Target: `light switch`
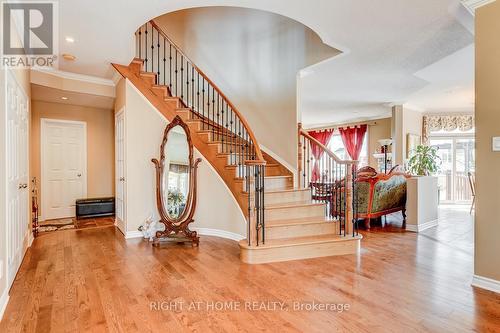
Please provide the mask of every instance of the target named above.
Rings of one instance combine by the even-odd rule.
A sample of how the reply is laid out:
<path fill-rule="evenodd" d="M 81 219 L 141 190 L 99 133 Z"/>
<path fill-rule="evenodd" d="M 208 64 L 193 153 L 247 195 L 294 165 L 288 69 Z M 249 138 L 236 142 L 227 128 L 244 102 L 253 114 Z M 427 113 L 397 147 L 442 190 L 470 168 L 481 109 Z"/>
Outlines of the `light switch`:
<path fill-rule="evenodd" d="M 500 137 L 493 137 L 492 142 L 492 150 L 495 151 L 500 151 Z"/>

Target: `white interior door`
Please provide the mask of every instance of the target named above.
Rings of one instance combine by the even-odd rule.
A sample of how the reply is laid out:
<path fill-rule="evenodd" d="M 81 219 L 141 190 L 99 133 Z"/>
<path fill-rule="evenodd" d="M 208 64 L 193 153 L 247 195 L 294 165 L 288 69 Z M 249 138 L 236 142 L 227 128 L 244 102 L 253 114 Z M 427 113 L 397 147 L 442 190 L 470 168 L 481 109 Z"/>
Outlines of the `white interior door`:
<path fill-rule="evenodd" d="M 29 219 L 28 155 L 28 100 L 26 95 L 10 71 L 7 71 L 6 84 L 6 97 L 7 135 L 7 183 L 7 236 L 8 258 L 8 286 L 10 287 L 21 264 L 26 249 L 28 245 Z"/>
<path fill-rule="evenodd" d="M 87 194 L 86 129 L 86 122 L 65 121 L 48 119 L 41 119 L 42 189 L 42 212 L 44 220 L 62 218 L 75 216 L 75 200 L 85 198 Z"/>
<path fill-rule="evenodd" d="M 115 183 L 116 188 L 115 191 L 115 204 L 116 224 L 125 234 L 125 197 L 126 193 L 125 188 L 125 143 L 124 139 L 125 135 L 125 129 L 124 112 L 122 109 L 115 117 L 115 178 L 116 176 Z"/>

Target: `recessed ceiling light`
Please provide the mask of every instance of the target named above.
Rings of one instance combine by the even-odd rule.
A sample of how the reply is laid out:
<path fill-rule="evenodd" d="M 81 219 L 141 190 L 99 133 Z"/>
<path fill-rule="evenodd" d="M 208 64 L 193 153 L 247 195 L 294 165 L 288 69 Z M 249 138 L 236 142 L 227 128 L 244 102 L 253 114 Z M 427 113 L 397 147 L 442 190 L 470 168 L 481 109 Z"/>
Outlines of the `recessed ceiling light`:
<path fill-rule="evenodd" d="M 77 58 L 73 55 L 69 54 L 62 54 L 62 57 L 66 60 L 71 61 L 73 61 Z"/>
<path fill-rule="evenodd" d="M 74 41 L 74 38 L 68 36 L 68 37 L 65 38 L 65 40 L 69 43 L 74 43 L 75 39 Z"/>
<path fill-rule="evenodd" d="M 62 96 L 64 97 L 61 97 L 62 100 L 68 100 L 68 97 Z"/>

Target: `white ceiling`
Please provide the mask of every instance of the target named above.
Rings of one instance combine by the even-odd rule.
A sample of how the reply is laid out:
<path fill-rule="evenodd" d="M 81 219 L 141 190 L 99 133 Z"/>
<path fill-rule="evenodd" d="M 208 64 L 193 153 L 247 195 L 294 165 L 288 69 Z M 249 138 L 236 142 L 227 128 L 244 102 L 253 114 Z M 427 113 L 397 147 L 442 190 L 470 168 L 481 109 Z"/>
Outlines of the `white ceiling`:
<path fill-rule="evenodd" d="M 245 7 L 271 11 L 294 19 L 313 29 L 326 44 L 341 50 L 343 54 L 309 68 L 300 81 L 300 106 L 303 122 L 310 125 L 323 123 L 342 122 L 349 120 L 375 118 L 388 115 L 389 104 L 410 102 L 417 109 L 456 109 L 457 105 L 450 105 L 445 101 L 456 101 L 455 98 L 440 97 L 439 91 L 448 90 L 448 94 L 468 95 L 464 100 L 470 98 L 472 82 L 446 82 L 449 87 L 445 88 L 441 79 L 426 80 L 424 69 L 470 45 L 473 41 L 473 35 L 463 23 L 464 14 L 458 0 L 288 0 L 152 0 L 134 1 L 112 0 L 103 1 L 93 0 L 68 0 L 59 2 L 60 22 L 60 53 L 72 53 L 78 58 L 75 62 L 60 61 L 60 70 L 108 78 L 112 76 L 111 62 L 128 64 L 134 55 L 134 31 L 145 21 L 165 13 L 187 8 L 215 5 Z M 473 68 L 470 57 L 460 56 L 460 67 L 468 72 Z M 64 40 L 67 35 L 76 39 L 73 45 Z M 434 70 L 447 75 L 454 70 L 444 71 Z"/>
<path fill-rule="evenodd" d="M 35 84 L 31 84 L 31 98 L 34 100 L 56 103 L 89 107 L 104 109 L 110 110 L 114 108 L 114 98 L 112 97 L 102 96 L 58 89 Z M 64 97 L 67 99 L 62 99 Z"/>

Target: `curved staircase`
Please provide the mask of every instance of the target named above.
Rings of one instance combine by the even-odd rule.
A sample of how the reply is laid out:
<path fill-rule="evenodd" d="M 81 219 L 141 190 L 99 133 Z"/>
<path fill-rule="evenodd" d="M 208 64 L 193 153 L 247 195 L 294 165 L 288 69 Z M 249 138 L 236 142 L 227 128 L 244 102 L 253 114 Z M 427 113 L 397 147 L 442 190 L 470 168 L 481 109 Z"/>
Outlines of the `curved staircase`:
<path fill-rule="evenodd" d="M 356 233 L 351 234 L 350 223 L 342 223 L 342 216 L 331 216 L 331 205 L 326 202 L 313 201 L 311 188 L 294 188 L 293 173 L 261 150 L 256 139 L 244 118 L 213 83 L 181 51 L 154 22 L 150 21 L 138 30 L 138 56 L 128 65 L 113 64 L 114 68 L 126 79 L 130 81 L 169 122 L 180 116 L 188 125 L 191 131 L 193 144 L 218 173 L 229 189 L 247 218 L 248 230 L 247 238 L 239 242 L 242 261 L 249 263 L 261 263 L 355 253 L 359 250 L 361 236 Z M 175 50 L 175 71 L 173 64 L 172 50 Z M 180 71 L 180 83 L 175 81 Z M 167 63 L 170 68 L 166 71 Z"/>

